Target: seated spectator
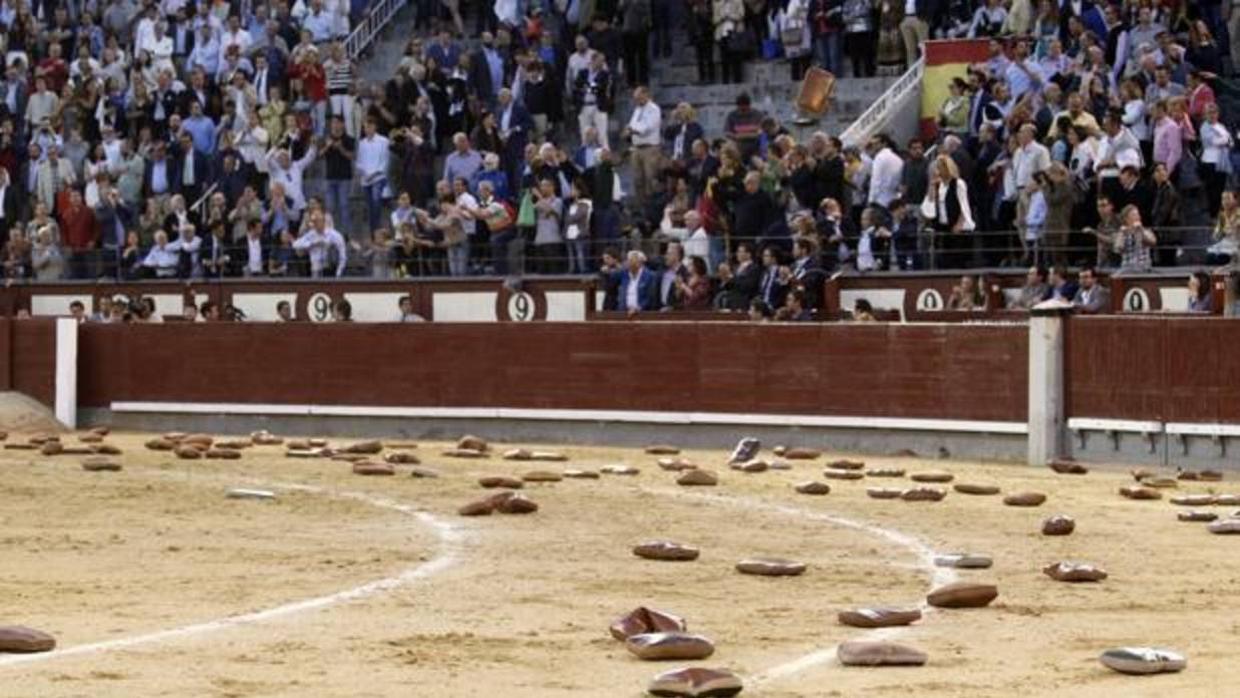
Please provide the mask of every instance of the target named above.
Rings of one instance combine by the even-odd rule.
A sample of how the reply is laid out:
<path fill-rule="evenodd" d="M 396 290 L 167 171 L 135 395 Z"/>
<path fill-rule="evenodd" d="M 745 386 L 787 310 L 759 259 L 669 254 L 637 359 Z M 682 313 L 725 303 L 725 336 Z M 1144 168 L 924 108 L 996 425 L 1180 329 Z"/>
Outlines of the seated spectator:
<path fill-rule="evenodd" d="M 737 246 L 735 267 L 725 262 L 719 266 L 720 290 L 717 305 L 724 309 L 742 311 L 748 308 L 750 302 L 758 293 L 760 286 L 761 270 L 753 258 L 752 249 L 748 243 L 742 243 Z"/>
<path fill-rule="evenodd" d="M 978 285 L 976 277 L 969 275 L 962 275 L 959 284 L 953 287 L 947 303 L 948 309 L 962 311 L 981 311 L 986 309 L 986 299 Z"/>
<path fill-rule="evenodd" d="M 1213 233 L 1214 243 L 1207 249 L 1207 262 L 1211 264 L 1233 264 L 1237 261 L 1236 257 L 1240 250 L 1240 199 L 1235 192 L 1228 190 L 1222 193 L 1220 209 Z"/>
<path fill-rule="evenodd" d="M 811 309 L 807 306 L 805 293 L 800 289 L 793 289 L 788 295 L 785 306 L 779 309 L 775 319 L 796 322 L 809 322 L 814 320 L 813 313 Z"/>
<path fill-rule="evenodd" d="M 400 297 L 398 301 L 399 314 L 399 322 L 403 323 L 412 322 L 425 322 L 425 318 L 415 312 L 414 313 L 412 296 L 405 295 Z"/>
<path fill-rule="evenodd" d="M 680 308 L 686 310 L 708 310 L 711 306 L 711 284 L 705 259 L 701 256 L 691 256 L 687 265 L 689 273 L 687 279 L 677 277 L 675 281 Z"/>
<path fill-rule="evenodd" d="M 1045 268 L 1035 265 L 1028 270 L 1025 284 L 1021 287 L 1019 295 L 1013 300 L 1009 307 L 1013 309 L 1029 310 L 1044 300 L 1051 289 L 1047 281 L 1047 272 Z"/>
<path fill-rule="evenodd" d="M 59 247 L 53 240 L 49 228 L 45 227 L 40 229 L 31 250 L 31 265 L 36 281 L 56 281 L 62 279 L 64 275 L 65 263 Z"/>
<path fill-rule="evenodd" d="M 1096 272 L 1093 267 L 1087 267 L 1080 272 L 1080 285 L 1072 301 L 1081 313 L 1090 314 L 1106 313 L 1110 311 L 1110 295 L 1109 290 L 1099 282 Z"/>
<path fill-rule="evenodd" d="M 852 313 L 852 319 L 856 322 L 864 322 L 869 323 L 877 321 L 874 315 L 872 304 L 866 299 L 860 298 L 855 301 Z"/>
<path fill-rule="evenodd" d="M 1044 300 L 1053 300 L 1071 303 L 1074 298 L 1079 287 L 1077 283 L 1072 280 L 1064 266 L 1057 265 L 1051 269 L 1049 280 L 1049 288 Z"/>
<path fill-rule="evenodd" d="M 1187 310 L 1190 312 L 1213 313 L 1212 283 L 1209 275 L 1201 271 L 1196 271 L 1188 277 L 1187 287 L 1189 296 Z"/>

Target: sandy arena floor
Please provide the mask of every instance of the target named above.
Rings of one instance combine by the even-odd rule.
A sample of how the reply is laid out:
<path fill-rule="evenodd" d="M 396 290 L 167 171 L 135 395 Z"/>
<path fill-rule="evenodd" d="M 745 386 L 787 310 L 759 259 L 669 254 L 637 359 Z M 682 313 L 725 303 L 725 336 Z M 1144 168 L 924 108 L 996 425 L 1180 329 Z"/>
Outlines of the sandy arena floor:
<path fill-rule="evenodd" d="M 961 480 L 1046 492 L 1050 501 L 1035 509 L 1005 507 L 998 498 L 951 494 L 938 504 L 871 500 L 866 486 L 908 486 L 908 480 L 831 481 L 832 494 L 818 498 L 794 493 L 792 484 L 818 476 L 828 458 L 793 462 L 793 470 L 747 475 L 725 469 L 726 451 L 687 451 L 684 456 L 720 473 L 720 487 L 682 488 L 648 456 L 635 449 L 566 448 L 567 465 L 441 458 L 442 444 L 422 443 L 416 453 L 442 477 L 416 480 L 400 465 L 397 478 L 363 478 L 341 461 L 284 459 L 282 447 L 252 447 L 240 461 L 183 461 L 141 448 L 146 435 L 108 437 L 126 450 L 121 473 L 84 473 L 77 457 L 0 450 L 0 623 L 20 623 L 53 632 L 65 653 L 0 657 L 0 697 L 282 696 L 359 698 L 385 696 L 640 696 L 650 676 L 680 665 L 638 661 L 606 632 L 611 619 L 641 604 L 675 612 L 716 643 L 716 654 L 698 665 L 727 667 L 744 676 L 747 696 L 1233 696 L 1240 624 L 1240 537 L 1210 536 L 1202 524 L 1178 523 L 1173 504 L 1124 500 L 1115 491 L 1132 479 L 1118 470 L 1071 477 L 1017 466 L 903 458 L 866 458 L 868 466 L 951 470 Z M 929 665 L 911 669 L 845 669 L 833 657 L 836 643 L 874 633 L 838 625 L 838 610 L 866 605 L 918 605 L 930 587 L 957 573 L 926 567 L 928 551 L 976 551 L 994 556 L 994 569 L 958 572 L 958 578 L 997 582 L 1001 596 L 989 609 L 932 611 L 921 622 L 890 636 L 929 652 Z M 525 486 L 542 510 L 530 516 L 459 517 L 456 508 L 483 495 L 476 477 L 562 467 L 595 468 L 616 462 L 639 466 L 641 475 Z M 1102 649 L 1130 644 L 1172 647 L 1187 654 L 1190 667 L 1182 674 L 1140 678 L 1117 675 L 1096 662 Z M 702 558 L 689 564 L 646 561 L 632 557 L 630 546 L 647 538 L 668 538 L 702 547 Z M 802 577 L 774 579 L 738 575 L 732 565 L 753 554 L 789 557 L 810 564 Z M 1072 585 L 1051 581 L 1039 569 L 1064 558 L 1098 563 L 1112 576 L 1098 585 Z M 1067 538 L 1042 537 L 1039 522 L 1056 512 L 1075 516 L 1078 531 Z M 278 489 L 276 502 L 227 500 L 224 492 L 240 485 Z M 1240 492 L 1236 478 L 1220 483 L 1181 483 L 1178 492 Z"/>

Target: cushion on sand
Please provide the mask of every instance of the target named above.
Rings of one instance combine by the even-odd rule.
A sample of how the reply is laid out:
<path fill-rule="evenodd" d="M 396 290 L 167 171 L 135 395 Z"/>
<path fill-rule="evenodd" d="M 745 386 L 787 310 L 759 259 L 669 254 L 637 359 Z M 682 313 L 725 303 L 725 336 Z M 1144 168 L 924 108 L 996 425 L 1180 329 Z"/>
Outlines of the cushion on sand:
<path fill-rule="evenodd" d="M 803 563 L 777 558 L 749 558 L 736 563 L 736 570 L 744 574 L 767 576 L 795 576 L 803 574 L 808 567 Z"/>
<path fill-rule="evenodd" d="M 549 482 L 557 482 L 562 481 L 563 475 L 559 472 L 540 470 L 526 472 L 522 474 L 521 479 L 526 482 L 542 483 Z"/>
<path fill-rule="evenodd" d="M 640 473 L 640 469 L 632 466 L 616 464 L 618 465 L 606 465 L 599 469 L 602 474 L 624 476 L 635 476 Z"/>
<path fill-rule="evenodd" d="M 1149 487 L 1139 486 L 1125 486 L 1120 488 L 1119 493 L 1126 498 L 1137 500 L 1157 500 L 1162 498 L 1162 493 L 1155 489 Z"/>
<path fill-rule="evenodd" d="M 489 489 L 499 488 L 520 489 L 524 487 L 523 481 L 517 478 L 506 476 L 484 476 L 478 480 L 480 486 Z"/>
<path fill-rule="evenodd" d="M 1212 533 L 1222 535 L 1231 535 L 1240 534 L 1240 518 L 1229 518 L 1210 523 L 1207 528 Z"/>
<path fill-rule="evenodd" d="M 700 554 L 700 549 L 671 541 L 658 540 L 640 543 L 633 548 L 634 555 L 648 559 L 668 561 L 688 561 L 697 559 Z"/>
<path fill-rule="evenodd" d="M 901 498 L 905 501 L 939 501 L 945 498 L 947 491 L 941 488 L 925 487 L 916 487 L 907 489 L 902 492 Z"/>
<path fill-rule="evenodd" d="M 1068 582 L 1098 582 L 1106 579 L 1108 575 L 1104 570 L 1092 564 L 1063 561 L 1045 566 L 1043 570 L 1044 574 L 1057 581 Z"/>
<path fill-rule="evenodd" d="M 457 449 L 461 449 L 484 452 L 489 451 L 489 444 L 482 438 L 472 435 L 465 435 L 458 440 L 457 445 Z"/>
<path fill-rule="evenodd" d="M 946 483 L 951 482 L 954 478 L 953 474 L 943 471 L 922 471 L 910 474 L 910 479 L 916 482 L 933 483 Z"/>
<path fill-rule="evenodd" d="M 953 485 L 953 489 L 957 492 L 968 495 L 988 496 L 999 494 L 1001 490 L 999 486 L 968 483 L 958 483 Z"/>
<path fill-rule="evenodd" d="M 841 611 L 837 617 L 839 622 L 844 625 L 863 628 L 875 628 L 901 626 L 908 625 L 921 619 L 922 615 L 921 610 L 915 609 L 874 608 L 863 608 L 853 610 Z"/>
<path fill-rule="evenodd" d="M 839 470 L 862 470 L 866 467 L 864 462 L 845 459 L 841 459 L 827 463 L 825 467 L 833 468 Z"/>
<path fill-rule="evenodd" d="M 657 464 L 661 469 L 675 472 L 696 469 L 698 466 L 694 463 L 684 458 L 679 457 L 675 458 L 661 458 L 657 460 Z"/>
<path fill-rule="evenodd" d="M 390 476 L 395 474 L 394 468 L 391 464 L 385 463 L 367 461 L 353 464 L 352 469 L 354 474 L 365 476 Z"/>
<path fill-rule="evenodd" d="M 794 490 L 800 494 L 815 495 L 826 495 L 830 493 L 830 486 L 826 483 L 815 481 L 807 481 L 796 484 Z"/>
<path fill-rule="evenodd" d="M 841 664 L 848 666 L 920 666 L 925 664 L 928 658 L 925 653 L 915 648 L 887 641 L 874 641 L 854 640 L 841 643 L 837 650 L 837 656 Z"/>
<path fill-rule="evenodd" d="M 1067 459 L 1052 460 L 1048 465 L 1054 472 L 1062 474 L 1081 475 L 1087 474 L 1089 471 L 1087 467 L 1073 460 Z"/>
<path fill-rule="evenodd" d="M 85 459 L 82 463 L 83 470 L 90 472 L 114 472 L 122 470 L 122 466 L 119 462 L 103 457 L 96 456 Z"/>
<path fill-rule="evenodd" d="M 651 695 L 672 698 L 729 698 L 740 693 L 743 687 L 741 679 L 731 672 L 723 669 L 712 669 L 692 667 L 674 670 L 657 675 L 647 686 L 647 690 Z"/>
<path fill-rule="evenodd" d="M 906 471 L 902 468 L 876 468 L 865 471 L 865 475 L 869 477 L 890 478 L 901 478 L 905 477 Z"/>
<path fill-rule="evenodd" d="M 714 486 L 718 484 L 718 476 L 709 471 L 693 469 L 685 472 L 676 479 L 677 484 L 684 486 Z"/>
<path fill-rule="evenodd" d="M 728 460 L 728 464 L 743 463 L 754 459 L 757 455 L 761 448 L 761 443 L 759 439 L 752 437 L 744 437 L 738 441 Z"/>
<path fill-rule="evenodd" d="M 1218 514 L 1213 512 L 1195 511 L 1189 511 L 1185 512 L 1179 512 L 1177 515 L 1178 520 L 1184 522 L 1212 522 L 1218 519 Z"/>
<path fill-rule="evenodd" d="M 527 514 L 536 512 L 539 508 L 538 504 L 521 494 L 506 493 L 509 495 L 499 501 L 494 509 L 501 514 Z"/>
<path fill-rule="evenodd" d="M 1177 652 L 1168 649 L 1145 647 L 1125 647 L 1107 650 L 1098 658 L 1104 666 L 1121 673 L 1138 675 L 1177 672 L 1182 671 L 1187 665 L 1185 657 Z"/>
<path fill-rule="evenodd" d="M 1057 536 L 1070 535 L 1075 530 L 1075 521 L 1071 517 L 1064 515 L 1055 515 L 1044 520 L 1042 526 L 1042 534 L 1050 536 Z"/>
<path fill-rule="evenodd" d="M 1003 502 L 1006 506 L 1033 507 L 1039 506 L 1045 502 L 1047 498 L 1045 494 L 1038 492 L 1025 491 L 1011 494 L 1004 497 Z"/>
<path fill-rule="evenodd" d="M 1206 494 L 1197 494 L 1193 495 L 1181 495 L 1168 498 L 1170 503 L 1179 506 L 1211 506 L 1217 503 L 1217 499 L 1214 495 Z"/>
<path fill-rule="evenodd" d="M 657 632 L 632 635 L 625 640 L 626 649 L 639 658 L 646 660 L 675 660 L 688 661 L 706 659 L 714 653 L 714 644 L 704 636 L 682 632 Z"/>
<path fill-rule="evenodd" d="M 974 608 L 988 606 L 999 594 L 996 586 L 988 584 L 969 582 L 955 582 L 938 588 L 930 592 L 927 597 L 927 603 L 933 606 L 945 608 Z"/>
<path fill-rule="evenodd" d="M 814 460 L 821 457 L 821 451 L 810 448 L 787 448 L 781 453 L 776 454 L 791 460 Z"/>
<path fill-rule="evenodd" d="M 650 445 L 645 448 L 645 453 L 651 455 L 678 455 L 681 450 L 677 447 L 669 445 Z"/>
<path fill-rule="evenodd" d="M 56 642 L 53 636 L 45 632 L 36 629 L 18 625 L 0 626 L 0 653 L 28 653 L 45 652 L 54 649 Z"/>
<path fill-rule="evenodd" d="M 992 558 L 986 555 L 969 553 L 949 553 L 935 556 L 934 560 L 934 564 L 939 567 L 944 567 L 962 569 L 985 569 L 991 567 L 993 563 Z"/>
<path fill-rule="evenodd" d="M 623 641 L 634 635 L 659 632 L 681 632 L 687 630 L 687 625 L 684 619 L 679 616 L 670 613 L 647 607 L 639 607 L 617 619 L 608 627 L 613 638 Z"/>
<path fill-rule="evenodd" d="M 893 499 L 898 499 L 902 497 L 905 490 L 898 488 L 871 487 L 866 489 L 866 494 L 869 498 L 882 500 Z"/>
<path fill-rule="evenodd" d="M 822 474 L 824 478 L 839 480 L 859 480 L 865 477 L 865 472 L 853 470 L 843 470 L 832 468 L 825 468 Z"/>

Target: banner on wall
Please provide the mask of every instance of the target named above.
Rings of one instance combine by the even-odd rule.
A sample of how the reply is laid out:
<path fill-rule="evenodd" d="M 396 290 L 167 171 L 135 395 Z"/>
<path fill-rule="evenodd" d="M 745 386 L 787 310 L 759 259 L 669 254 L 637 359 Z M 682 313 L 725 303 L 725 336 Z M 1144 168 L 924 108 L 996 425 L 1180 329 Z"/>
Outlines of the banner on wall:
<path fill-rule="evenodd" d="M 989 39 L 952 39 L 929 41 L 924 44 L 925 56 L 925 66 L 922 83 L 921 114 L 921 132 L 924 139 L 934 139 L 937 135 L 937 118 L 941 107 L 950 95 L 949 86 L 954 77 L 965 78 L 970 64 L 985 62 L 988 58 Z"/>

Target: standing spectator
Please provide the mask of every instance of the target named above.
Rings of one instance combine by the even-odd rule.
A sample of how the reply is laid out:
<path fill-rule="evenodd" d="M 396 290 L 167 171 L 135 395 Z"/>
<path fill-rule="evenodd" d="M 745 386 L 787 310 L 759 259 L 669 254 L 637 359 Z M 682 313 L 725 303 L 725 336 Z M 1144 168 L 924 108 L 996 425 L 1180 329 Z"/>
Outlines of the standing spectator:
<path fill-rule="evenodd" d="M 351 221 L 349 198 L 351 192 L 354 172 L 354 161 L 357 154 L 357 141 L 346 132 L 344 119 L 338 115 L 333 115 L 322 151 L 325 162 L 326 200 L 327 207 L 338 227 L 346 237 L 351 237 L 354 231 Z"/>
<path fill-rule="evenodd" d="M 576 179 L 570 185 L 569 205 L 565 218 L 565 234 L 569 262 L 568 274 L 587 274 L 590 256 L 589 243 L 592 202 L 586 194 L 580 180 Z"/>
<path fill-rule="evenodd" d="M 646 257 L 642 252 L 634 250 L 627 253 L 625 268 L 612 273 L 619 277 L 618 300 L 617 309 L 632 314 L 654 310 L 657 302 L 657 280 L 655 274 L 645 267 Z"/>
<path fill-rule="evenodd" d="M 619 12 L 622 18 L 621 24 L 624 49 L 624 59 L 626 79 L 630 85 L 649 85 L 649 39 L 652 19 L 651 4 L 652 0 L 619 0 Z"/>
<path fill-rule="evenodd" d="M 309 227 L 293 244 L 294 249 L 309 256 L 311 276 L 318 278 L 332 272 L 329 268 L 331 254 L 335 252 L 336 266 L 333 276 L 342 277 L 347 264 L 348 253 L 344 238 L 335 230 L 327 226 L 326 218 L 322 210 L 316 210 L 309 216 Z"/>
<path fill-rule="evenodd" d="M 843 21 L 845 33 L 844 40 L 845 48 L 848 54 L 853 77 L 873 77 L 875 73 L 876 59 L 876 51 L 874 17 L 871 0 L 843 0 Z"/>
<path fill-rule="evenodd" d="M 843 76 L 843 0 L 810 0 L 809 17 L 815 58 L 819 66 L 834 75 Z"/>
<path fill-rule="evenodd" d="M 1217 215 L 1221 194 L 1231 171 L 1231 150 L 1234 145 L 1234 140 L 1229 130 L 1219 119 L 1219 106 L 1211 102 L 1203 108 L 1204 119 L 1199 129 L 1202 146 L 1201 167 L 1206 193 L 1206 202 L 1211 216 Z"/>
<path fill-rule="evenodd" d="M 935 15 L 937 9 L 936 0 L 903 0 L 903 18 L 900 22 L 899 27 L 905 51 L 905 61 L 907 65 L 912 66 L 920 56 L 921 46 L 930 36 L 931 22 L 936 19 Z"/>
<path fill-rule="evenodd" d="M 470 139 L 463 133 L 458 132 L 453 137 L 454 151 L 445 158 L 443 180 L 454 183 L 459 179 L 464 179 L 467 183 L 473 181 L 474 177 L 482 168 L 483 160 L 481 155 L 471 147 Z"/>
<path fill-rule="evenodd" d="M 355 138 L 358 134 L 358 125 L 354 119 L 354 98 L 351 94 L 355 78 L 355 68 L 345 51 L 344 43 L 338 41 L 332 43 L 327 61 L 324 66 L 331 116 L 343 118 L 346 133 Z"/>
<path fill-rule="evenodd" d="M 742 93 L 737 96 L 734 109 L 728 113 L 724 123 L 725 134 L 734 141 L 739 149 L 743 165 L 748 164 L 758 153 L 760 136 L 762 132 L 761 125 L 764 116 L 762 112 L 752 108 L 750 96 L 746 93 Z"/>
<path fill-rule="evenodd" d="M 629 122 L 622 135 L 631 141 L 633 149 L 635 201 L 638 210 L 642 210 L 660 188 L 659 177 L 663 163 L 663 155 L 660 147 L 662 135 L 661 111 L 658 105 L 653 103 L 648 88 L 638 87 L 634 92 L 635 107 Z"/>
<path fill-rule="evenodd" d="M 689 4 L 689 36 L 694 48 L 697 68 L 698 82 L 704 84 L 714 83 L 715 77 L 715 31 L 713 17 L 713 0 L 687 0 Z M 659 5 L 667 4 L 656 0 Z"/>
<path fill-rule="evenodd" d="M 69 193 L 67 205 L 59 212 L 61 230 L 65 245 L 70 253 L 71 278 L 80 279 L 94 278 L 98 273 L 95 267 L 94 250 L 98 247 L 95 213 L 85 205 L 82 194 L 73 188 Z"/>
<path fill-rule="evenodd" d="M 368 119 L 363 125 L 363 138 L 358 142 L 355 163 L 367 205 L 369 231 L 372 232 L 382 226 L 384 200 L 387 195 L 390 148 L 390 140 L 377 132 L 377 125 L 374 119 Z"/>
<path fill-rule="evenodd" d="M 563 202 L 555 193 L 555 183 L 549 179 L 542 179 L 536 188 L 531 188 L 535 210 L 536 220 L 534 244 L 535 252 L 535 269 L 538 273 L 547 274 L 562 273 L 564 253 L 562 232 Z"/>
<path fill-rule="evenodd" d="M 743 81 L 743 63 L 747 53 L 752 49 L 744 44 L 752 37 L 747 36 L 745 29 L 745 8 L 743 0 L 712 0 L 714 35 L 715 42 L 720 46 L 721 60 L 721 83 L 739 83 Z"/>
<path fill-rule="evenodd" d="M 868 203 L 880 205 L 885 209 L 889 207 L 892 200 L 899 196 L 903 178 L 904 160 L 896 153 L 893 141 L 885 133 L 873 136 L 867 144 L 867 150 L 872 158 Z"/>
<path fill-rule="evenodd" d="M 963 251 L 968 248 L 969 234 L 975 227 L 969 200 L 967 183 L 960 178 L 955 163 L 948 157 L 939 156 L 931 168 L 930 185 L 921 206 L 921 212 L 935 232 L 936 245 L 941 251 L 943 263 L 948 268 L 958 268 L 963 266 Z"/>
<path fill-rule="evenodd" d="M 57 281 L 63 278 L 65 265 L 64 260 L 59 247 L 52 238 L 51 230 L 45 227 L 39 229 L 31 250 L 31 265 L 36 281 L 44 282 L 49 281 Z"/>
<path fill-rule="evenodd" d="M 596 50 L 591 52 L 590 65 L 586 70 L 578 74 L 574 90 L 574 98 L 579 111 L 578 115 L 579 125 L 583 142 L 587 130 L 592 127 L 597 132 L 599 141 L 604 148 L 609 148 L 609 116 L 613 108 L 612 96 L 613 92 L 612 78 L 604 55 Z"/>

